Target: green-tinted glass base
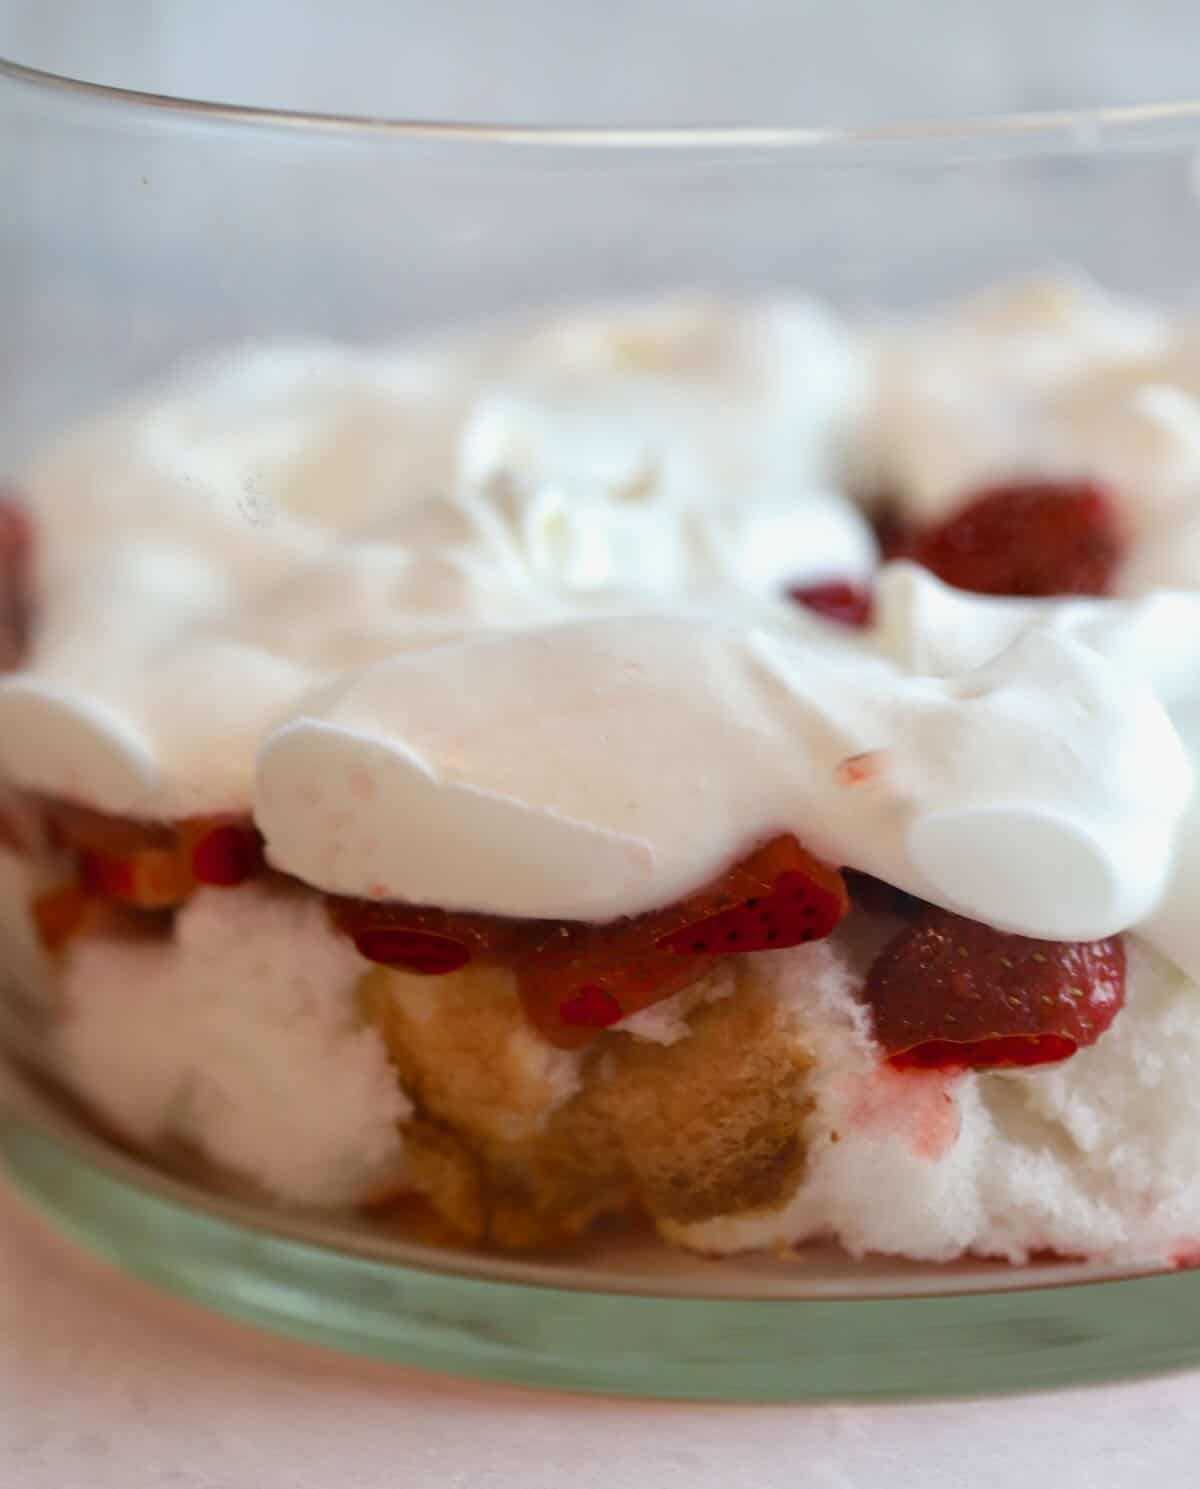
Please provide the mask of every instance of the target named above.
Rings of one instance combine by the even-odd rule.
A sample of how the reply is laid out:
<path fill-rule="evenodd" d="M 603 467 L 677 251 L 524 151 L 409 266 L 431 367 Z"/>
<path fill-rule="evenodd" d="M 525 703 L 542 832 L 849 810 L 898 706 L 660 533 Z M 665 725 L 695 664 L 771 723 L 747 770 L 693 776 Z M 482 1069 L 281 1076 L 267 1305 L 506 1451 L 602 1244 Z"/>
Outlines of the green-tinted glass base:
<path fill-rule="evenodd" d="M 708 1263 L 665 1256 L 658 1250 L 586 1263 L 505 1261 L 419 1246 L 358 1226 L 290 1216 L 196 1190 L 110 1148 L 7 1077 L 0 1091 L 0 1155 L 23 1192 L 73 1236 L 134 1274 L 231 1315 L 337 1348 L 475 1378 L 630 1395 L 756 1401 L 944 1396 L 1043 1388 L 1162 1371 L 1200 1362 L 1200 1271 L 1096 1280 L 1088 1268 L 942 1269 L 821 1262 Z"/>

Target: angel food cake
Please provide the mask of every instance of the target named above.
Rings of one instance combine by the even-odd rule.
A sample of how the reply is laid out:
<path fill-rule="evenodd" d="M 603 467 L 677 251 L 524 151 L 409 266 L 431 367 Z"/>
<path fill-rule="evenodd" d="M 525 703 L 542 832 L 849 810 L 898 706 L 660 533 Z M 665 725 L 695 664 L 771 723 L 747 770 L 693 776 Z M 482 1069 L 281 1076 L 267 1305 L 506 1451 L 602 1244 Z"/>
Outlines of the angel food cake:
<path fill-rule="evenodd" d="M 1200 1243 L 1200 851 L 1192 750 L 1200 739 L 1200 329 L 1071 282 L 1009 286 L 915 321 L 853 325 L 802 299 L 739 304 L 696 298 L 590 309 L 381 352 L 305 344 L 247 346 L 206 361 L 57 439 L 16 484 L 0 528 L 7 675 L 0 681 L 0 760 L 6 781 L 2 900 L 11 1038 L 117 1133 L 151 1153 L 187 1151 L 278 1203 L 379 1214 L 417 1194 L 464 1241 L 507 1248 L 557 1245 L 608 1217 L 646 1216 L 665 1241 L 714 1255 L 833 1238 L 849 1250 L 933 1259 L 1046 1253 L 1166 1264 Z"/>

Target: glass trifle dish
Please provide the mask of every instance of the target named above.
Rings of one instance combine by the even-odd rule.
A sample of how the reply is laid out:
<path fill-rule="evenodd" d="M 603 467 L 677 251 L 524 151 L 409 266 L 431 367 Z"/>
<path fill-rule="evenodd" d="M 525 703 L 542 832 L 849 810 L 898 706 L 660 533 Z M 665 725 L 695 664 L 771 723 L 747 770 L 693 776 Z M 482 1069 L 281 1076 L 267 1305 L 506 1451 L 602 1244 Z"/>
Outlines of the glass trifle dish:
<path fill-rule="evenodd" d="M 0 540 L 3 1022 L 13 1061 L 108 1139 L 171 1172 L 274 1213 L 352 1216 L 383 1236 L 411 1227 L 449 1250 L 566 1255 L 626 1228 L 704 1258 L 764 1253 L 802 1265 L 812 1244 L 926 1263 L 1056 1257 L 1138 1268 L 1184 1264 L 1200 1245 L 1200 859 L 1193 756 L 1200 732 L 1200 331 L 1185 309 L 1191 250 L 1178 241 L 1151 276 L 1144 266 L 1184 169 L 1173 133 L 1097 115 L 1119 138 L 1063 184 L 1082 145 L 1059 125 L 978 128 L 952 145 L 890 136 L 587 135 L 356 123 L 143 100 L 8 70 L 9 109 L 76 191 L 27 190 L 12 257 L 20 267 Z M 916 199 L 947 228 L 937 273 L 912 251 Z M 980 204 L 1024 202 L 1029 234 L 1004 236 Z M 1144 212 L 1118 241 L 1091 230 L 1135 194 Z M 1157 149 L 1122 154 L 1120 125 Z M 101 200 L 104 231 L 75 236 Z"/>

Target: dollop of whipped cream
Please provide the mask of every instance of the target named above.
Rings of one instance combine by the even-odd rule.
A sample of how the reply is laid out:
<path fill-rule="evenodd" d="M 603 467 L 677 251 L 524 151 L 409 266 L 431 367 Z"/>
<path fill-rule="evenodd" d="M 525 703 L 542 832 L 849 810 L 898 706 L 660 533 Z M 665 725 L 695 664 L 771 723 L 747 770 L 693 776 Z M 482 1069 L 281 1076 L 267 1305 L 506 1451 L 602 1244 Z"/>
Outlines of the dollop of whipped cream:
<path fill-rule="evenodd" d="M 1092 938 L 1138 924 L 1191 955 L 1173 905 L 1200 870 L 1176 850 L 1193 803 L 1187 651 L 1160 649 L 1162 595 L 1142 601 L 1022 604 L 959 595 L 903 565 L 884 580 L 880 626 L 855 636 L 781 602 L 788 583 L 865 578 L 877 562 L 873 536 L 845 492 L 851 436 L 888 423 L 869 391 L 864 340 L 803 301 L 743 307 L 693 300 L 584 312 L 393 353 L 310 346 L 245 349 L 68 436 L 33 469 L 26 484 L 40 529 L 39 618 L 29 667 L 0 681 L 0 765 L 22 785 L 121 814 L 163 819 L 216 810 L 253 810 L 275 865 L 325 890 L 513 915 L 605 919 L 657 907 L 695 889 L 768 834 L 792 830 L 816 852 L 1003 928 L 1058 939 Z M 1091 347 L 1150 345 L 1154 327 L 1132 314 L 1125 330 L 1091 334 Z"/>
<path fill-rule="evenodd" d="M 870 574 L 877 547 L 862 513 L 829 483 L 859 389 L 860 360 L 849 332 L 819 307 L 787 300 L 743 308 L 700 299 L 571 314 L 397 351 L 359 352 L 328 345 L 252 346 L 186 371 L 164 388 L 66 435 L 23 482 L 38 524 L 38 616 L 29 667 L 0 683 L 0 765 L 21 784 L 121 814 L 160 818 L 250 807 L 255 753 L 264 736 L 302 707 L 306 694 L 382 657 L 486 631 L 552 624 L 581 615 L 715 607 L 798 627 L 779 599 L 784 583 Z"/>
<path fill-rule="evenodd" d="M 1132 600 L 1027 600 L 980 597 L 955 590 L 908 563 L 886 566 L 877 591 L 877 641 L 882 651 L 900 665 L 926 675 L 966 680 L 1033 637 L 1052 638 L 1087 649 L 1139 688 L 1152 690 L 1173 727 L 1177 750 L 1185 750 L 1195 770 L 1200 763 L 1200 593 L 1162 591 Z M 1200 794 L 1193 790 L 1176 818 L 1167 865 L 1154 906 L 1141 922 L 1142 933 L 1193 978 L 1200 978 L 1200 926 L 1194 910 L 1200 884 Z M 1165 763 L 1149 740 L 1143 740 L 1121 768 L 1130 775 L 1153 776 Z"/>
<path fill-rule="evenodd" d="M 720 872 L 731 859 L 774 832 L 793 830 L 816 852 L 1002 927 L 1065 940 L 1105 936 L 1146 916 L 1162 897 L 1174 827 L 1192 792 L 1192 768 L 1163 708 L 1150 689 L 1074 640 L 1035 628 L 996 657 L 956 679 L 916 676 L 866 651 L 715 618 L 645 616 L 587 621 L 465 641 L 378 663 L 308 702 L 308 712 L 270 735 L 259 758 L 256 812 L 276 861 L 333 890 L 515 915 L 603 919 L 669 902 Z"/>
<path fill-rule="evenodd" d="M 991 483 L 1033 477 L 1102 481 L 1115 498 L 1128 552 L 1117 579 L 1118 592 L 1132 596 L 1161 588 L 1200 588 L 1200 524 L 1195 516 L 1200 487 L 1200 324 L 1110 296 L 1081 279 L 1052 278 L 1000 285 L 940 312 L 878 327 L 868 336 L 873 407 L 860 448 L 857 481 L 866 492 L 885 495 L 906 519 L 919 524 L 940 521 L 972 492 Z"/>

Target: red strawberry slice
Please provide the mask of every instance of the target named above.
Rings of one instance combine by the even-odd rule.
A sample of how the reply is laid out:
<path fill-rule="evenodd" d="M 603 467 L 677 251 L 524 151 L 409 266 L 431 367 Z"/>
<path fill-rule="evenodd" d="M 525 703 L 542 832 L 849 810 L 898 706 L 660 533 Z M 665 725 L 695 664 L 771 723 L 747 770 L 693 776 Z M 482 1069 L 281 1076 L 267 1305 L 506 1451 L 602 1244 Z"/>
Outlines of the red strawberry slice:
<path fill-rule="evenodd" d="M 588 1044 L 597 1031 L 673 995 L 699 978 L 711 966 L 711 958 L 685 955 L 658 946 L 644 921 L 628 920 L 608 926 L 571 925 L 549 945 L 535 946 L 517 966 L 518 987 L 527 1018 L 548 1041 L 566 1049 Z"/>
<path fill-rule="evenodd" d="M 850 907 L 841 874 L 808 853 L 793 836 L 778 836 L 734 866 L 713 885 L 664 910 L 606 925 L 547 923 L 532 931 L 518 963 L 519 986 L 528 1018 L 549 1041 L 569 1048 L 587 1042 L 589 1031 L 638 1012 L 696 982 L 719 957 L 795 945 L 827 935 Z M 590 1015 L 600 1010 L 611 1015 L 614 1003 L 618 1012 L 601 1023 Z"/>
<path fill-rule="evenodd" d="M 861 628 L 869 623 L 872 611 L 872 597 L 868 588 L 843 581 L 832 581 L 824 583 L 793 587 L 787 593 L 794 602 L 828 619 L 850 627 Z"/>
<path fill-rule="evenodd" d="M 91 894 L 149 910 L 183 904 L 198 883 L 230 888 L 265 870 L 261 837 L 249 819 L 229 814 L 190 818 L 171 825 L 112 816 L 70 803 L 54 801 L 43 804 L 49 835 L 58 845 L 75 852 L 81 884 Z"/>
<path fill-rule="evenodd" d="M 477 957 L 495 957 L 512 944 L 520 932 L 518 923 L 490 916 L 454 913 L 431 907 L 330 896 L 326 901 L 334 926 L 352 938 L 362 956 L 381 964 L 400 967 L 426 975 L 443 975 L 457 970 Z"/>
<path fill-rule="evenodd" d="M 1075 1040 L 1063 1035 L 1041 1035 L 999 1036 L 961 1045 L 947 1040 L 933 1040 L 890 1058 L 889 1065 L 898 1070 L 910 1069 L 933 1070 L 1020 1068 L 1060 1062 L 1074 1054 L 1078 1046 Z"/>
<path fill-rule="evenodd" d="M 775 838 L 730 870 L 717 884 L 659 915 L 672 924 L 668 934 L 659 936 L 657 944 L 681 954 L 719 956 L 792 946 L 827 936 L 849 909 L 849 899 L 842 874 L 808 853 L 792 835 Z"/>
<path fill-rule="evenodd" d="M 712 956 L 738 954 L 789 947 L 826 937 L 846 912 L 848 902 L 845 892 L 821 886 L 803 872 L 793 870 L 782 873 L 765 893 L 748 897 L 742 904 L 690 924 L 658 942 L 678 953 Z"/>
<path fill-rule="evenodd" d="M 917 538 L 910 556 L 952 586 L 984 594 L 1038 597 L 1073 594 L 1107 594 L 1122 550 L 1111 500 L 1104 488 L 1092 482 L 1027 481 L 992 487 L 978 493 L 945 522 Z"/>
<path fill-rule="evenodd" d="M 898 1068 L 976 1068 L 1020 1067 L 1058 1061 L 1095 1042 L 1114 1020 L 1124 1002 L 1125 955 L 1122 937 L 1082 943 L 1044 941 L 1004 932 L 930 905 L 886 946 L 870 968 L 863 996 L 873 1012 L 875 1034 L 891 1065 Z"/>
<path fill-rule="evenodd" d="M 425 931 L 383 928 L 362 930 L 354 937 L 355 945 L 362 956 L 376 963 L 403 968 L 424 975 L 443 975 L 458 970 L 471 960 L 470 948 L 459 940 Z"/>
<path fill-rule="evenodd" d="M 191 889 L 190 877 L 176 850 L 169 848 L 145 848 L 125 858 L 112 857 L 91 849 L 79 850 L 77 861 L 80 885 L 88 894 L 144 908 L 165 908 L 183 903 Z"/>
<path fill-rule="evenodd" d="M 605 1028 L 619 1021 L 623 1015 L 621 1005 L 609 991 L 596 985 L 584 985 L 573 998 L 566 1000 L 559 1005 L 559 1016 L 564 1023 L 587 1028 Z"/>
<path fill-rule="evenodd" d="M 180 825 L 180 846 L 195 883 L 218 887 L 233 887 L 258 874 L 265 866 L 261 836 L 252 824 L 242 819 L 225 817 L 204 817 L 184 820 Z"/>
<path fill-rule="evenodd" d="M 664 910 L 603 925 L 566 921 L 522 921 L 397 903 L 331 896 L 326 900 L 331 920 L 369 960 L 432 976 L 453 972 L 479 958 L 514 968 L 527 1018 L 548 1040 L 566 1049 L 586 1044 L 599 1031 L 697 981 L 718 957 L 802 943 L 827 934 L 850 906 L 841 874 L 805 851 L 793 836 L 780 836 L 741 861 L 708 888 Z"/>

